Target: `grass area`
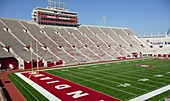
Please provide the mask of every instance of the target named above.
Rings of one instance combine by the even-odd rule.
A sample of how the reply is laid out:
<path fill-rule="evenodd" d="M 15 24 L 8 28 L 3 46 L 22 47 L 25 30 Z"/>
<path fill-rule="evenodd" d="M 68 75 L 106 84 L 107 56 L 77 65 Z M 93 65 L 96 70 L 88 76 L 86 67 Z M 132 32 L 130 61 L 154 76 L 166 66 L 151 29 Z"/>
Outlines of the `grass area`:
<path fill-rule="evenodd" d="M 82 85 L 95 90 L 106 94 L 117 98 L 123 100 L 128 100 L 152 91 L 159 88 L 170 84 L 170 61 L 168 60 L 145 59 L 141 60 L 125 61 L 109 63 L 101 64 L 88 65 L 84 66 L 79 66 L 72 68 L 54 69 L 50 70 L 46 70 L 44 71 L 57 76 L 58 76 Z M 42 95 L 37 93 L 35 90 L 26 83 L 19 78 L 14 74 L 13 74 L 8 75 L 8 76 L 12 82 L 13 82 L 23 95 L 31 101 L 32 100 L 36 100 L 36 97 L 37 98 L 44 101 L 44 99 L 47 100 L 46 98 L 42 97 Z M 142 64 L 151 65 L 155 67 L 153 68 L 137 67 L 136 64 Z M 159 97 L 156 97 L 156 100 L 163 99 L 160 97 L 165 97 L 163 96 Z M 155 77 L 155 75 L 161 75 L 161 77 Z M 165 94 L 170 95 L 169 92 L 165 92 Z M 139 81 L 141 80 L 148 80 L 146 81 Z M 26 88 L 22 86 L 22 85 L 26 86 Z M 31 92 L 32 94 L 29 93 Z"/>
<path fill-rule="evenodd" d="M 27 101 L 48 101 L 48 99 L 47 99 L 33 88 L 27 83 L 23 81 L 23 80 L 13 73 L 14 74 L 8 74 L 8 77 L 12 82 L 18 89 L 25 98 Z"/>
<path fill-rule="evenodd" d="M 170 61 L 168 60 L 163 60 L 148 59 L 144 60 L 129 61 L 110 63 L 97 65 L 85 66 L 78 67 L 59 70 L 50 70 L 45 72 L 47 72 L 61 77 L 70 80 L 74 82 L 85 86 L 104 93 L 109 95 L 120 99 L 125 100 L 131 99 L 138 96 L 154 90 L 164 86 L 170 84 L 170 74 L 167 74 L 168 70 L 170 73 L 170 68 L 168 68 L 170 65 Z M 155 68 L 151 68 L 137 67 L 136 64 L 142 64 L 153 65 L 154 67 Z M 138 81 L 140 79 L 149 79 L 149 81 L 144 82 Z M 156 75 L 165 75 L 162 77 L 158 78 L 154 77 Z"/>

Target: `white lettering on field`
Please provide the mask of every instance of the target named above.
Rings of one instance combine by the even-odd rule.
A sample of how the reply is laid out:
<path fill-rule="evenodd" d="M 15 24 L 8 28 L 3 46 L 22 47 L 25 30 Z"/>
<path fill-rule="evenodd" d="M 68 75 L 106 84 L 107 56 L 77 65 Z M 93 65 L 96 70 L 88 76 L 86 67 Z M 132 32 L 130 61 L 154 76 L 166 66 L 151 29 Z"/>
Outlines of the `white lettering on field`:
<path fill-rule="evenodd" d="M 88 93 L 84 93 L 82 94 L 83 91 L 80 90 L 78 91 L 67 93 L 67 95 L 74 95 L 72 97 L 76 99 L 77 98 L 89 95 Z"/>
<path fill-rule="evenodd" d="M 57 80 L 56 81 L 52 81 L 46 83 L 49 84 L 55 83 L 60 81 Z"/>
<path fill-rule="evenodd" d="M 32 75 L 35 77 L 39 77 L 44 76 L 46 75 L 40 74 L 36 74 L 38 75 Z"/>
<path fill-rule="evenodd" d="M 49 77 L 43 77 L 45 78 L 40 78 L 40 80 L 49 80 L 54 79 Z"/>
<path fill-rule="evenodd" d="M 56 89 L 60 90 L 64 89 L 72 87 L 71 86 L 66 84 L 63 84 L 55 86 Z"/>

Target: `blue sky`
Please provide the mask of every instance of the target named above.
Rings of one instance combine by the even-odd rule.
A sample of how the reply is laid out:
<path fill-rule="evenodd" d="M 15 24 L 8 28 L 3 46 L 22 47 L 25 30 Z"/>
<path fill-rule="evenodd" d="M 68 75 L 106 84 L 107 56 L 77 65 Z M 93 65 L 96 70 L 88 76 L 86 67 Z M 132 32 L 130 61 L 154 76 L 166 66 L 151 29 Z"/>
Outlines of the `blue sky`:
<path fill-rule="evenodd" d="M 106 16 L 107 18 L 106 24 L 107 26 L 120 27 L 127 27 L 132 29 L 136 34 L 136 35 L 141 36 L 145 34 L 149 34 L 151 33 L 155 34 L 159 33 L 163 34 L 168 31 L 168 29 L 170 26 L 170 0 L 58 0 L 66 3 L 67 7 L 70 11 L 74 11 L 78 12 L 79 18 L 79 23 L 85 25 L 97 25 L 102 26 L 103 24 L 102 20 L 102 16 Z M 31 14 L 32 10 L 36 7 L 46 7 L 47 5 L 47 1 L 49 0 L 0 0 L 0 17 L 11 18 L 22 19 L 31 20 Z"/>

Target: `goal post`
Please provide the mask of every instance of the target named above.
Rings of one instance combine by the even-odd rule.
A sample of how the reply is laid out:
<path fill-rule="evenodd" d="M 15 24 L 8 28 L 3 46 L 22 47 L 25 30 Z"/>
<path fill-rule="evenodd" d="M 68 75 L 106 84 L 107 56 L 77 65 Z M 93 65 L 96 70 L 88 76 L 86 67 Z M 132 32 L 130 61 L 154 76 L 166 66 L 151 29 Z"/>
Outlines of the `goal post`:
<path fill-rule="evenodd" d="M 32 51 L 33 53 L 32 48 L 33 50 L 32 46 L 32 42 L 30 42 L 30 54 L 31 58 L 30 56 L 31 66 L 31 74 L 29 76 L 29 83 L 30 85 L 31 76 L 36 75 L 40 74 L 39 73 L 39 65 L 38 61 L 39 63 L 38 58 L 38 42 L 36 40 L 36 56 L 37 66 L 35 70 L 33 66 L 33 60 L 32 62 L 33 58 Z"/>
<path fill-rule="evenodd" d="M 38 42 L 36 40 L 36 52 L 37 64 L 37 74 L 39 74 L 39 64 L 38 61 L 39 63 L 38 58 Z"/>

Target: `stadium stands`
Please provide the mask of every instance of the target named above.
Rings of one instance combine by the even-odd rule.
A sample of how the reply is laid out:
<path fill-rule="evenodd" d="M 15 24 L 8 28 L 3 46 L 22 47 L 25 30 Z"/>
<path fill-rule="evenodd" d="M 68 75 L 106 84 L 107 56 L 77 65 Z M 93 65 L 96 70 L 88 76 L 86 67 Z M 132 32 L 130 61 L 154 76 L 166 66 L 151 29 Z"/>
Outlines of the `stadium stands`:
<path fill-rule="evenodd" d="M 17 38 L 12 32 L 13 31 L 9 29 L 11 28 L 7 28 L 9 27 L 3 24 L 5 23 L 0 22 L 0 37 L 1 35 L 0 39 L 1 41 L 5 46 L 2 47 L 8 47 L 10 52 L 15 53 L 20 57 L 26 61 L 30 60 L 30 52 L 29 52 L 22 47 L 27 46 L 24 44 L 18 39 Z M 34 59 L 36 59 L 34 55 L 33 58 Z M 5 28 L 6 30 L 6 31 L 4 30 Z"/>
<path fill-rule="evenodd" d="M 9 27 L 12 31 L 12 32 L 18 39 L 22 41 L 25 45 L 24 47 L 29 50 L 30 44 L 31 41 L 33 45 L 33 47 L 32 47 L 34 51 L 33 52 L 35 55 L 36 53 L 35 54 L 36 46 L 35 48 L 36 44 L 36 40 L 32 38 L 29 34 L 24 32 L 24 30 L 28 32 L 28 30 L 22 26 L 19 22 L 19 21 L 14 20 L 12 21 L 6 20 L 2 20 L 5 24 L 6 22 L 7 27 L 8 25 Z M 41 48 L 39 48 L 39 56 L 45 60 L 46 61 L 56 61 L 55 56 L 51 55 L 48 51 L 46 51 Z M 39 43 L 38 46 L 40 46 Z M 30 59 L 30 56 L 29 57 Z"/>
<path fill-rule="evenodd" d="M 110 29 L 115 33 L 116 33 L 117 38 L 116 42 L 117 40 L 120 44 L 121 43 L 122 46 L 125 47 L 126 50 L 127 48 L 130 53 L 134 52 L 138 52 L 137 51 L 134 47 L 133 49 L 132 40 L 134 39 L 132 39 L 126 35 L 127 34 L 123 32 L 122 29 L 112 28 Z M 119 38 L 119 39 L 118 40 L 118 38 Z"/>
<path fill-rule="evenodd" d="M 104 59 L 108 59 L 113 58 L 109 56 L 101 47 L 103 44 L 98 38 L 94 36 L 94 34 L 88 29 L 89 28 L 85 26 L 81 26 L 79 29 L 81 33 L 85 34 L 88 39 L 91 40 L 91 45 L 89 45 L 89 48 L 97 54 Z"/>
<path fill-rule="evenodd" d="M 49 44 L 48 46 L 53 53 L 54 53 L 63 60 L 67 63 L 70 63 L 77 62 L 77 60 L 67 52 L 63 49 L 65 48 L 63 48 L 66 42 L 64 40 L 59 34 L 56 30 L 55 28 L 51 27 L 44 27 L 43 30 L 45 31 L 46 35 L 47 36 L 51 39 L 49 40 L 52 40 L 53 44 L 52 42 L 50 46 Z"/>
<path fill-rule="evenodd" d="M 49 41 L 51 40 L 46 39 L 48 38 L 44 36 L 43 33 L 40 33 L 41 29 L 37 26 L 34 24 L 29 24 L 26 22 L 21 21 L 23 22 L 21 22 L 26 29 L 27 27 L 27 29 L 29 33 L 28 33 L 30 36 L 26 38 L 27 39 L 31 42 L 33 43 L 33 49 L 36 50 L 36 41 L 38 41 L 39 45 L 37 46 L 39 46 L 38 50 L 38 54 L 44 59 L 47 61 L 56 62 L 54 61 L 59 61 L 59 60 L 56 56 L 49 52 L 46 46 L 48 46 L 46 45 L 51 43 Z M 31 36 L 33 37 L 31 38 L 30 35 Z M 28 39 L 29 37 L 30 39 Z"/>
<path fill-rule="evenodd" d="M 0 58 L 9 57 L 14 57 L 14 55 L 12 53 L 8 52 L 7 52 L 1 48 L 0 49 Z M 2 47 L 1 44 L 0 47 Z"/>
<path fill-rule="evenodd" d="M 66 32 L 68 31 L 63 28 L 59 28 L 61 29 L 57 28 L 58 33 L 61 33 L 59 35 L 64 39 L 63 42 L 65 41 L 64 45 L 63 43 L 63 48 L 69 53 L 76 58 L 79 62 L 88 61 L 90 60 L 84 56 L 80 51 L 77 51 L 77 46 L 76 48 L 78 41 L 77 43 L 78 39 L 77 41 L 71 34 L 68 33 L 70 32 Z"/>
<path fill-rule="evenodd" d="M 25 61 L 25 67 L 27 62 L 30 61 L 30 41 L 34 45 L 31 47 L 33 56 L 33 61 L 36 61 L 36 41 L 39 47 L 38 50 L 38 55 L 41 66 L 52 66 L 60 64 L 67 64 L 87 62 L 102 61 L 113 60 L 123 58 L 123 59 L 128 58 L 132 58 L 136 54 L 139 58 L 139 55 L 144 54 L 147 56 L 147 54 L 154 54 L 157 52 L 161 54 L 162 49 L 167 49 L 164 52 L 169 55 L 168 51 L 169 47 L 168 44 L 164 45 L 160 50 L 160 45 L 155 48 L 149 48 L 154 45 L 150 42 L 154 40 L 142 38 L 139 39 L 130 29 L 126 28 L 115 28 L 111 27 L 93 26 L 88 26 L 82 25 L 78 27 L 62 27 L 42 25 L 37 25 L 37 23 L 30 21 L 24 21 L 20 20 L 0 18 L 0 36 L 1 34 L 0 40 L 1 46 L 0 53 L 0 57 L 19 57 L 23 61 Z M 5 52 L 4 48 L 9 52 Z M 168 39 L 166 42 L 168 43 Z"/>
<path fill-rule="evenodd" d="M 135 36 L 133 32 L 129 29 L 123 29 L 124 32 L 127 37 L 128 38 L 126 39 L 131 39 L 126 41 L 132 41 L 128 43 L 131 43 L 134 48 L 135 48 L 140 52 L 146 52 L 147 48 L 146 50 L 146 46 L 145 48 L 144 45 L 141 41 L 141 40 L 138 39 L 137 36 Z M 131 38 L 129 38 L 129 37 L 130 37 Z"/>
<path fill-rule="evenodd" d="M 119 52 L 122 56 L 126 56 L 131 55 L 129 48 L 131 48 L 126 46 L 126 44 L 125 46 L 123 41 L 120 37 L 119 39 L 119 36 L 116 35 L 114 31 L 110 28 L 99 28 L 105 33 L 106 33 L 109 38 L 113 41 L 115 42 L 112 44 L 112 45 L 115 50 L 115 51 Z"/>
<path fill-rule="evenodd" d="M 76 46 L 78 49 L 80 51 L 89 58 L 91 59 L 89 60 L 100 60 L 101 59 L 100 56 L 99 56 L 90 49 L 89 46 L 89 45 L 93 44 L 88 40 L 90 39 L 87 39 L 85 35 L 81 35 L 83 34 L 77 29 L 69 28 L 65 29 L 69 32 L 70 32 L 70 35 L 71 33 L 75 40 L 76 39 L 78 40 L 76 41 L 75 42 Z"/>

